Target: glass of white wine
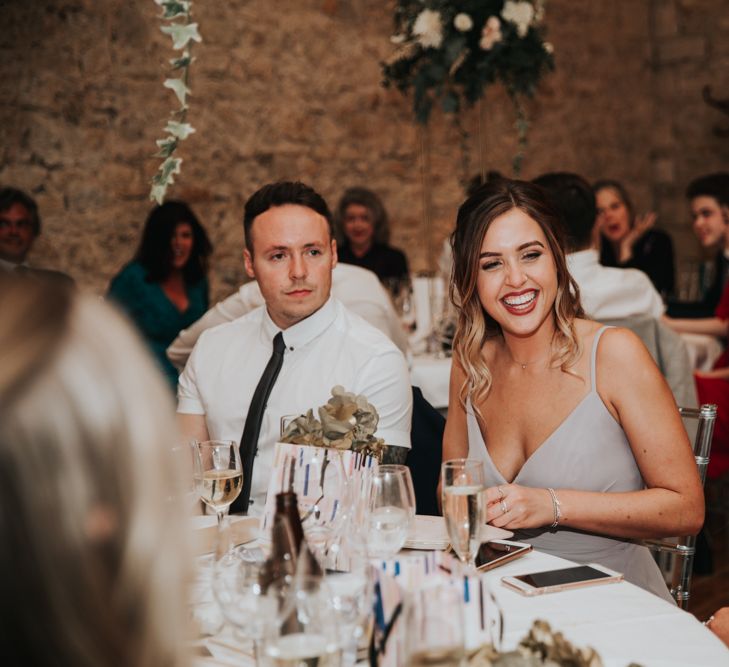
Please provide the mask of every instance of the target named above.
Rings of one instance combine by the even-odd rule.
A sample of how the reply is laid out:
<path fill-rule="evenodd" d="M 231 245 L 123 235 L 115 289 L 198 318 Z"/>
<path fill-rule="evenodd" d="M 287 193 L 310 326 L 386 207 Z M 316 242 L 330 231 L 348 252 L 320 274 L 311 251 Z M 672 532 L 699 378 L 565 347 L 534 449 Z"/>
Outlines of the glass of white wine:
<path fill-rule="evenodd" d="M 229 535 L 227 513 L 230 506 L 241 492 L 243 483 L 242 466 L 238 443 L 224 440 L 194 441 L 194 475 L 197 492 L 204 503 L 216 512 L 218 523 L 219 536 L 216 557 L 230 556 L 231 547 Z"/>
<path fill-rule="evenodd" d="M 451 545 L 461 561 L 470 567 L 474 567 L 474 560 L 479 548 L 482 527 L 486 522 L 485 474 L 483 462 L 475 459 L 455 459 L 443 462 L 441 469 L 442 503 L 444 517 Z"/>

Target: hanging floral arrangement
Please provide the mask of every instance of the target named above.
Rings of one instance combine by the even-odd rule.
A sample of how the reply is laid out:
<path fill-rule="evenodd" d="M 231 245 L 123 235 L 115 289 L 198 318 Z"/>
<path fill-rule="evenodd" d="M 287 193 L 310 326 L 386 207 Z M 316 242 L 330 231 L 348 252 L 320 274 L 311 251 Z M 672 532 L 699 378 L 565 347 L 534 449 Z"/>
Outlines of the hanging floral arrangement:
<path fill-rule="evenodd" d="M 413 93 L 413 109 L 416 120 L 423 124 L 427 123 L 433 108 L 438 102 L 445 113 L 457 114 L 465 105 L 472 105 L 482 97 L 487 86 L 496 82 L 503 84 L 516 106 L 520 150 L 525 142 L 527 123 L 520 96 L 532 97 L 542 76 L 554 67 L 553 48 L 544 38 L 545 0 L 397 0 L 394 17 L 395 33 L 390 39 L 398 48 L 383 65 L 384 86 L 394 86 L 404 94 Z"/>

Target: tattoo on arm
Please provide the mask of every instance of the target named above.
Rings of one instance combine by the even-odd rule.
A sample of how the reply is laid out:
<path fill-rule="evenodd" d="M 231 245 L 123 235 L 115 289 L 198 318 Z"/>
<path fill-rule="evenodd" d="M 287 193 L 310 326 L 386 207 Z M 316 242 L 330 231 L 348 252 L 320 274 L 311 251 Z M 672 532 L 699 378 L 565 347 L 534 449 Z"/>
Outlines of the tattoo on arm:
<path fill-rule="evenodd" d="M 382 464 L 405 464 L 409 450 L 408 448 L 404 447 L 390 445 L 386 445 L 384 449 L 382 460 Z"/>

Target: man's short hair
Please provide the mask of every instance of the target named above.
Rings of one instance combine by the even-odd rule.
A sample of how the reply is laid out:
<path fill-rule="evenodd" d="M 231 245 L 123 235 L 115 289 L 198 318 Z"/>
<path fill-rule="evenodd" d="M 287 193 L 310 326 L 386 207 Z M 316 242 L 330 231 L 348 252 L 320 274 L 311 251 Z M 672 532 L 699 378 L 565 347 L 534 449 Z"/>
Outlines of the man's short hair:
<path fill-rule="evenodd" d="M 5 212 L 15 204 L 21 204 L 28 212 L 31 222 L 34 236 L 39 236 L 41 229 L 41 220 L 38 212 L 38 208 L 34 199 L 24 192 L 18 189 L 10 187 L 5 187 L 0 189 L 0 212 Z"/>
<path fill-rule="evenodd" d="M 271 208 L 288 204 L 306 207 L 311 209 L 325 218 L 328 224 L 330 236 L 334 236 L 332 215 L 325 199 L 312 188 L 303 183 L 296 181 L 280 181 L 263 186 L 258 190 L 247 200 L 244 210 L 244 230 L 246 247 L 252 255 L 253 247 L 251 235 L 251 229 L 254 219 Z"/>
<path fill-rule="evenodd" d="M 536 178 L 533 182 L 545 190 L 552 202 L 559 211 L 566 231 L 567 252 L 572 252 L 584 249 L 590 245 L 597 214 L 596 199 L 590 184 L 583 178 L 577 174 L 565 172 L 551 172 Z"/>
<path fill-rule="evenodd" d="M 686 197 L 690 200 L 700 196 L 707 196 L 715 198 L 721 206 L 729 206 L 729 172 L 717 172 L 697 178 L 688 185 L 686 192 Z"/>

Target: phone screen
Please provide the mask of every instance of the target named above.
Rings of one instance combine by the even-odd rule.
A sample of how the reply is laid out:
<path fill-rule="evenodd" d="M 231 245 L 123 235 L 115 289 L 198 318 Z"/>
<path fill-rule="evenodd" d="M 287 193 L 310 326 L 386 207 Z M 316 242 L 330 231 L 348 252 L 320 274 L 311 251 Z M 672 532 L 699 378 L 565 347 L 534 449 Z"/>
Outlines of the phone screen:
<path fill-rule="evenodd" d="M 514 578 L 536 588 L 542 588 L 572 583 L 602 579 L 613 576 L 607 573 L 588 566 L 576 566 L 567 568 L 536 573 L 517 576 Z"/>
<path fill-rule="evenodd" d="M 484 542 L 481 545 L 475 559 L 476 568 L 480 568 L 484 566 L 499 560 L 515 552 L 522 551 L 528 551 L 529 547 L 524 545 L 493 542 Z"/>

